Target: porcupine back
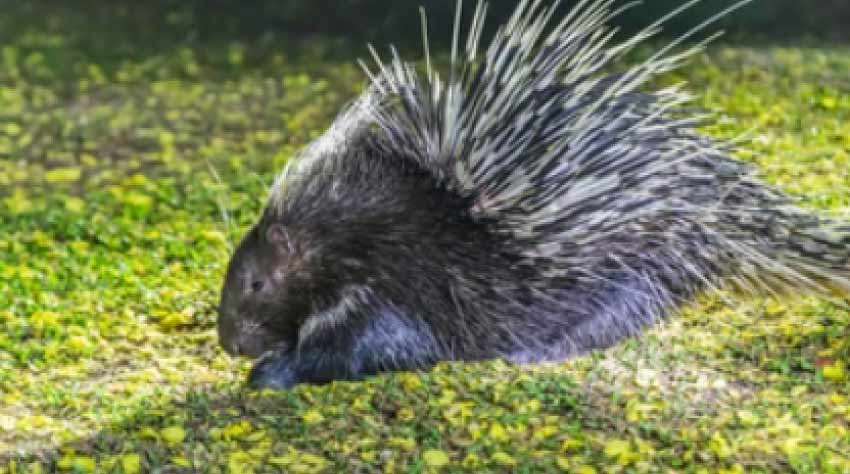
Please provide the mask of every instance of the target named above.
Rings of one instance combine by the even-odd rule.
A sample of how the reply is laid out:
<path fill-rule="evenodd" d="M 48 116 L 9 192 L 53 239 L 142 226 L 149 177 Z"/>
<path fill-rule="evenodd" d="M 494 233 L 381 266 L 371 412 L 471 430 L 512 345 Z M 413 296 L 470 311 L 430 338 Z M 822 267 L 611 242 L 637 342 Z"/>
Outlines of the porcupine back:
<path fill-rule="evenodd" d="M 850 225 L 802 211 L 786 196 L 759 181 L 748 166 L 730 157 L 731 147 L 694 132 L 709 118 L 683 109 L 692 98 L 678 86 L 648 93 L 642 90 L 651 78 L 674 69 L 708 41 L 675 53 L 677 47 L 720 17 L 748 2 L 738 2 L 628 70 L 606 73 L 613 61 L 659 32 L 663 22 L 698 2 L 690 1 L 630 39 L 617 43 L 606 23 L 620 12 L 611 0 L 584 0 L 553 26 L 557 4 L 525 0 L 484 51 L 479 46 L 487 5 L 478 2 L 463 53 L 460 49 L 460 7 L 457 15 L 449 75 L 444 79 L 433 70 L 425 34 L 427 69 L 423 75 L 393 52 L 392 62 L 384 64 L 376 53 L 371 86 L 305 154 L 292 173 L 282 175 L 272 193 L 272 203 L 296 202 L 283 196 L 303 193 L 310 180 L 296 179 L 332 165 L 309 159 L 343 143 L 411 164 L 426 172 L 438 187 L 467 201 L 466 217 L 484 223 L 510 257 L 507 271 L 461 278 L 452 290 L 460 318 L 435 325 L 470 324 L 505 327 L 504 337 L 514 340 L 501 351 L 510 359 L 522 361 L 557 359 L 594 347 L 605 347 L 661 318 L 694 294 L 731 285 L 755 293 L 805 290 L 819 294 L 850 293 Z"/>

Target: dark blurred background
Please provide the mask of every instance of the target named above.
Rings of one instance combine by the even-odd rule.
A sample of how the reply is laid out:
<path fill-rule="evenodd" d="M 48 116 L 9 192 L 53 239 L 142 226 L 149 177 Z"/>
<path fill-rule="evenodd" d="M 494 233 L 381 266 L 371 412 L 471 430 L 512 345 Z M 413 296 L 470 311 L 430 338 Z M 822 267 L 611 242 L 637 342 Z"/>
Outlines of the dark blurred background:
<path fill-rule="evenodd" d="M 123 35 L 145 38 L 146 42 L 169 41 L 175 38 L 206 41 L 222 38 L 249 40 L 253 38 L 316 35 L 343 38 L 360 46 L 367 41 L 383 44 L 391 41 L 402 47 L 418 44 L 420 38 L 418 6 L 423 4 L 428 11 L 433 39 L 438 43 L 449 38 L 455 2 L 451 0 L 400 1 L 392 0 L 104 0 L 49 1 L 2 0 L 3 10 L 16 9 L 16 15 L 6 15 L 20 21 L 22 12 L 28 14 L 34 22 L 63 22 L 62 17 L 85 15 L 88 22 L 85 28 L 118 30 Z M 850 38 L 850 0 L 756 0 L 721 21 L 711 30 L 726 29 L 732 38 L 741 37 L 757 40 L 785 41 L 802 39 L 844 41 Z M 624 13 L 615 22 L 626 32 L 633 32 L 681 4 L 685 0 L 647 0 L 642 4 Z M 666 35 L 680 34 L 734 2 L 729 0 L 705 0 L 666 24 Z M 517 4 L 516 0 L 491 0 L 490 5 L 489 25 L 508 15 Z M 475 0 L 465 0 L 466 13 L 474 9 Z M 565 0 L 565 9 L 576 1 Z M 141 49 L 154 45 L 142 44 Z"/>
<path fill-rule="evenodd" d="M 203 21 L 198 24 L 211 28 L 203 34 L 225 31 L 238 34 L 248 34 L 271 30 L 330 35 L 356 36 L 376 41 L 397 38 L 418 40 L 419 22 L 418 5 L 426 6 L 433 29 L 449 30 L 456 2 L 448 0 L 399 1 L 387 0 L 297 0 L 257 1 L 220 0 L 166 1 L 162 0 L 158 3 L 165 9 L 176 8 Z M 850 28 L 850 0 L 756 0 L 719 24 L 734 34 L 782 38 L 807 36 L 815 38 L 839 38 L 847 35 Z M 627 31 L 633 31 L 683 4 L 685 0 L 649 0 L 623 14 L 617 21 Z M 687 12 L 669 22 L 666 29 L 669 35 L 686 31 L 703 19 L 734 3 L 728 0 L 705 0 Z M 490 20 L 506 17 L 516 7 L 517 0 L 495 0 L 490 2 Z M 468 13 L 474 9 L 476 0 L 466 0 L 464 4 Z M 566 9 L 577 2 L 568 0 L 562 2 Z M 158 2 L 147 2 L 147 7 Z"/>

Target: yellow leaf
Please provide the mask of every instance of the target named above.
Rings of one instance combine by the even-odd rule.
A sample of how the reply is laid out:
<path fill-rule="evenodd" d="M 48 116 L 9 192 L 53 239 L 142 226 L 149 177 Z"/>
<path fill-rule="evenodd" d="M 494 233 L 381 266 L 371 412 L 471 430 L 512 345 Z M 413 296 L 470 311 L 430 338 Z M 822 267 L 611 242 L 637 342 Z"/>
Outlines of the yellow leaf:
<path fill-rule="evenodd" d="M 56 168 L 45 173 L 45 180 L 49 183 L 65 183 L 77 181 L 81 175 L 81 169 L 77 167 L 69 167 L 65 168 Z"/>
<path fill-rule="evenodd" d="M 779 444 L 780 449 L 788 456 L 792 456 L 799 455 L 801 450 L 800 447 L 801 440 L 799 438 L 792 437 L 781 440 Z"/>
<path fill-rule="evenodd" d="M 139 437 L 143 439 L 159 439 L 159 434 L 153 428 L 149 427 L 143 427 L 139 432 Z"/>
<path fill-rule="evenodd" d="M 66 455 L 57 462 L 57 467 L 63 470 L 73 470 L 77 472 L 95 472 L 96 466 L 95 460 L 89 457 L 84 456 Z"/>
<path fill-rule="evenodd" d="M 153 200 L 150 196 L 136 192 L 128 192 L 123 198 L 123 202 L 129 205 L 140 208 L 146 209 L 151 207 Z"/>
<path fill-rule="evenodd" d="M 410 438 L 390 437 L 387 442 L 390 447 L 399 448 L 405 451 L 412 451 L 416 446 L 416 442 L 414 439 Z"/>
<path fill-rule="evenodd" d="M 68 470 L 73 467 L 74 457 L 73 455 L 66 455 L 57 460 L 57 467 L 62 470 Z"/>
<path fill-rule="evenodd" d="M 98 163 L 97 158 L 93 155 L 89 153 L 82 153 L 80 157 L 80 162 L 84 165 L 88 167 L 92 167 L 96 165 Z"/>
<path fill-rule="evenodd" d="M 37 429 L 46 426 L 50 423 L 50 419 L 43 415 L 30 415 L 19 418 L 15 425 L 17 430 L 25 431 L 32 430 L 33 428 Z"/>
<path fill-rule="evenodd" d="M 323 415 L 317 410 L 310 410 L 302 415 L 302 419 L 306 425 L 313 425 L 322 422 L 324 419 Z"/>
<path fill-rule="evenodd" d="M 728 458 L 734 454 L 734 450 L 720 432 L 715 432 L 710 441 L 709 442 L 709 449 L 722 459 Z"/>
<path fill-rule="evenodd" d="M 737 416 L 741 423 L 745 426 L 751 427 L 756 425 L 760 419 L 750 411 L 746 410 L 740 410 L 737 412 Z"/>
<path fill-rule="evenodd" d="M 227 241 L 226 237 L 223 232 L 210 230 L 206 230 L 201 232 L 202 239 L 208 242 L 213 243 L 226 243 Z"/>
<path fill-rule="evenodd" d="M 519 403 L 517 408 L 520 413 L 536 413 L 540 411 L 541 407 L 541 402 L 538 400 L 531 400 L 524 403 Z"/>
<path fill-rule="evenodd" d="M 545 425 L 535 430 L 534 431 L 532 437 L 535 440 L 542 440 L 553 436 L 560 431 L 557 426 L 549 425 Z"/>
<path fill-rule="evenodd" d="M 488 434 L 489 438 L 497 442 L 504 442 L 510 439 L 509 435 L 505 429 L 500 423 L 494 422 L 491 426 Z"/>
<path fill-rule="evenodd" d="M 556 465 L 561 469 L 567 472 L 572 472 L 571 469 L 571 464 L 569 459 L 565 457 L 559 456 L 555 458 L 555 461 Z"/>
<path fill-rule="evenodd" d="M 402 385 L 406 391 L 414 391 L 421 388 L 422 384 L 421 379 L 415 374 L 408 373 L 400 375 Z"/>
<path fill-rule="evenodd" d="M 823 376 L 828 380 L 836 382 L 840 382 L 844 380 L 846 376 L 844 365 L 842 362 L 837 360 L 832 365 L 828 365 L 823 367 Z"/>
<path fill-rule="evenodd" d="M 125 182 L 127 185 L 136 186 L 143 186 L 151 182 L 144 174 L 140 173 L 136 173 L 126 179 Z"/>
<path fill-rule="evenodd" d="M 832 392 L 828 397 L 828 401 L 833 405 L 842 405 L 846 402 L 846 398 L 845 396 L 841 394 L 836 392 Z"/>
<path fill-rule="evenodd" d="M 191 325 L 193 321 L 193 315 L 194 311 L 190 308 L 187 308 L 182 311 L 166 313 L 162 315 L 158 322 L 160 326 L 167 330 L 174 329 L 183 326 Z"/>
<path fill-rule="evenodd" d="M 32 203 L 24 191 L 20 188 L 16 188 L 14 192 L 8 197 L 2 200 L 3 202 L 11 213 L 11 214 L 16 215 L 30 211 L 33 207 Z"/>
<path fill-rule="evenodd" d="M 765 305 L 764 310 L 767 315 L 774 316 L 782 313 L 786 311 L 786 307 L 781 303 L 776 300 L 772 299 Z"/>
<path fill-rule="evenodd" d="M 310 474 L 318 473 L 324 471 L 331 463 L 325 459 L 326 458 L 308 453 L 301 453 L 293 463 L 289 465 L 287 472 Z"/>
<path fill-rule="evenodd" d="M 304 463 L 316 466 L 324 466 L 330 463 L 328 460 L 320 456 L 309 453 L 302 453 L 300 456 L 300 461 Z"/>
<path fill-rule="evenodd" d="M 821 105 L 826 109 L 831 110 L 836 108 L 838 104 L 838 101 L 836 97 L 830 97 L 832 96 L 828 97 L 825 97 L 821 98 Z"/>
<path fill-rule="evenodd" d="M 635 442 L 637 446 L 637 452 L 641 455 L 645 456 L 650 455 L 655 455 L 655 449 L 652 444 L 648 442 L 638 438 Z"/>
<path fill-rule="evenodd" d="M 441 396 L 437 401 L 437 404 L 441 406 L 446 406 L 452 404 L 456 396 L 456 392 L 450 389 L 444 389 Z"/>
<path fill-rule="evenodd" d="M 729 468 L 722 468 L 718 470 L 718 474 L 744 474 L 746 471 L 742 465 L 737 463 Z"/>
<path fill-rule="evenodd" d="M 563 441 L 561 445 L 561 451 L 565 453 L 572 451 L 577 450 L 583 446 L 584 446 L 584 442 L 582 440 L 573 438 L 568 438 Z"/>
<path fill-rule="evenodd" d="M 280 466 L 287 466 L 295 462 L 295 459 L 288 456 L 280 456 L 276 457 L 272 457 L 268 459 L 268 462 L 273 465 Z"/>
<path fill-rule="evenodd" d="M 447 454 L 443 451 L 434 449 L 423 451 L 422 458 L 426 465 L 437 468 L 445 466 L 449 463 L 449 458 Z"/>
<path fill-rule="evenodd" d="M 246 440 L 252 442 L 258 442 L 262 440 L 266 437 L 267 433 L 263 430 L 259 430 L 245 437 Z"/>
<path fill-rule="evenodd" d="M 19 124 L 12 122 L 8 123 L 4 127 L 6 134 L 11 136 L 15 136 L 19 135 L 22 130 L 22 129 Z"/>
<path fill-rule="evenodd" d="M 607 456 L 612 457 L 617 457 L 629 453 L 631 449 L 628 441 L 614 439 L 616 440 L 610 440 L 605 444 L 604 448 L 604 452 Z"/>
<path fill-rule="evenodd" d="M 79 254 L 83 254 L 88 250 L 90 246 L 88 242 L 83 241 L 79 240 L 75 240 L 68 245 L 77 253 Z"/>
<path fill-rule="evenodd" d="M 239 422 L 229 424 L 222 429 L 220 433 L 223 438 L 227 439 L 236 439 L 244 437 L 247 434 L 251 432 L 253 428 L 249 422 L 244 420 Z"/>
<path fill-rule="evenodd" d="M 37 311 L 30 316 L 29 320 L 33 327 L 40 330 L 46 327 L 56 326 L 60 317 L 57 313 L 48 311 Z"/>
<path fill-rule="evenodd" d="M 604 452 L 608 457 L 617 458 L 617 463 L 624 466 L 632 463 L 638 456 L 632 451 L 630 442 L 626 440 L 609 440 L 604 447 Z"/>
<path fill-rule="evenodd" d="M 79 456 L 75 460 L 73 465 L 75 470 L 85 472 L 95 472 L 96 466 L 95 460 L 89 457 Z"/>
<path fill-rule="evenodd" d="M 65 199 L 65 206 L 66 210 L 71 211 L 69 212 L 80 214 L 85 208 L 85 201 L 79 198 L 75 197 L 69 197 Z"/>
<path fill-rule="evenodd" d="M 504 466 L 512 466 L 516 465 L 517 461 L 513 457 L 506 453 L 500 451 L 495 453 L 491 456 L 492 460 L 498 464 Z"/>
<path fill-rule="evenodd" d="M 92 344 L 86 337 L 82 336 L 71 336 L 67 342 L 67 346 L 72 349 L 79 352 L 84 351 L 90 348 Z"/>
<path fill-rule="evenodd" d="M 244 451 L 236 451 L 231 453 L 228 459 L 228 472 L 235 474 L 242 474 L 254 471 L 248 467 L 252 460 L 250 454 Z"/>
<path fill-rule="evenodd" d="M 287 472 L 291 472 L 297 474 L 314 474 L 323 471 L 325 467 L 319 467 L 307 464 L 297 463 L 293 463 L 289 468 Z"/>
<path fill-rule="evenodd" d="M 414 419 L 416 415 L 412 409 L 408 407 L 404 407 L 399 410 L 396 415 L 396 418 L 401 421 L 409 421 Z"/>
<path fill-rule="evenodd" d="M 124 474 L 137 474 L 141 471 L 141 467 L 140 456 L 137 454 L 127 454 L 120 457 L 121 464 Z"/>
<path fill-rule="evenodd" d="M 294 448 L 290 447 L 286 455 L 282 456 L 278 456 L 269 458 L 268 462 L 274 465 L 281 466 L 288 466 L 292 464 L 297 460 L 299 456 L 299 452 Z"/>
<path fill-rule="evenodd" d="M 175 465 L 181 467 L 189 468 L 191 465 L 189 461 L 184 457 L 180 456 L 176 456 L 171 458 L 171 462 Z"/>
<path fill-rule="evenodd" d="M 180 443 L 184 440 L 186 435 L 185 431 L 182 427 L 174 425 L 169 427 L 163 428 L 160 432 L 162 439 L 166 441 L 169 445 L 175 445 Z"/>
<path fill-rule="evenodd" d="M 480 465 L 480 460 L 477 455 L 473 453 L 469 453 L 464 458 L 461 463 L 465 467 L 470 468 L 474 468 Z"/>

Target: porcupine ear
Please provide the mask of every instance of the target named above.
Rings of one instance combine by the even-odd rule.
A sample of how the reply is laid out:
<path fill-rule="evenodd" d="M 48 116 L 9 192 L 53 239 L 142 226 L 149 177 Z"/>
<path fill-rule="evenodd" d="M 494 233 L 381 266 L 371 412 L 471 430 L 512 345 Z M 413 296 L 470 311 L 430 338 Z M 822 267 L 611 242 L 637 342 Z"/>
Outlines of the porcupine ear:
<path fill-rule="evenodd" d="M 289 232 L 283 224 L 273 223 L 266 230 L 265 234 L 267 241 L 277 248 L 290 253 L 294 253 L 294 245 Z"/>

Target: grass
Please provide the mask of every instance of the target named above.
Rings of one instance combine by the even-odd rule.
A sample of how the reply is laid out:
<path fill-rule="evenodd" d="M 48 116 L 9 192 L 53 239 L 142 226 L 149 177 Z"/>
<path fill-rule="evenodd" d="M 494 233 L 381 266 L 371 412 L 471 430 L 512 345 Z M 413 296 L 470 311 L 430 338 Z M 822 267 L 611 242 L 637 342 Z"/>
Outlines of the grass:
<path fill-rule="evenodd" d="M 551 366 L 513 367 L 499 362 L 443 365 L 428 373 L 388 374 L 362 382 L 299 387 L 282 393 L 251 393 L 241 388 L 248 364 L 224 356 L 215 339 L 215 306 L 231 244 L 260 213 L 267 185 L 283 162 L 327 125 L 336 110 L 362 86 L 362 76 L 329 39 L 295 45 L 284 37 L 201 42 L 168 36 L 185 26 L 179 15 L 166 18 L 177 26 L 160 32 L 87 31 L 74 11 L 41 16 L 21 5 L 0 20 L 0 298 L 0 472 L 567 472 L 584 473 L 652 472 L 727 473 L 757 472 L 850 473 L 850 310 L 845 303 L 790 296 L 781 300 L 706 298 L 665 325 L 613 349 Z M 706 132 L 727 139 L 753 128 L 755 137 L 739 154 L 759 167 L 769 181 L 802 198 L 803 204 L 839 216 L 850 212 L 850 47 L 717 46 L 662 82 L 689 80 L 701 106 L 718 111 L 718 122 Z"/>

